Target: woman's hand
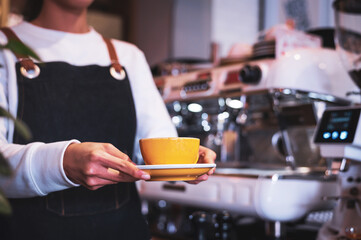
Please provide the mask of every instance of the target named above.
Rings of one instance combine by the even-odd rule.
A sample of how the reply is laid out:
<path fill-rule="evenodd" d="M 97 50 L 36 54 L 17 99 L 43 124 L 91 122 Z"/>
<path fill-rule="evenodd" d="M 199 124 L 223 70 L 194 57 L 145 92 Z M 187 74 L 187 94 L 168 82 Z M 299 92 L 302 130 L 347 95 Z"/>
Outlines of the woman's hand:
<path fill-rule="evenodd" d="M 215 162 L 216 157 L 216 153 L 212 150 L 208 148 L 201 146 L 199 148 L 199 158 L 197 163 L 202 163 L 211 164 Z M 191 181 L 187 181 L 188 183 L 193 184 L 197 184 L 208 179 L 208 176 L 213 174 L 215 170 L 215 168 L 212 168 L 208 173 L 200 176 L 195 180 Z"/>
<path fill-rule="evenodd" d="M 74 143 L 69 145 L 64 154 L 63 165 L 65 173 L 70 180 L 77 184 L 80 184 L 91 190 L 95 190 L 103 186 L 110 184 L 114 184 L 118 182 L 133 182 L 141 179 L 146 180 L 150 179 L 149 174 L 138 169 L 128 156 L 120 151 L 110 143 L 101 143 L 85 142 L 83 143 Z"/>

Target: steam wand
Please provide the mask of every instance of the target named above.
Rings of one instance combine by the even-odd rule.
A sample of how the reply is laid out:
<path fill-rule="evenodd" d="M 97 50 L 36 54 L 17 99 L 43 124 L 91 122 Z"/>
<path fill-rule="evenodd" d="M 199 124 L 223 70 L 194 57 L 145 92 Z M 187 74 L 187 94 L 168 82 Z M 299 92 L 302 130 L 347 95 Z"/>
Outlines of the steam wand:
<path fill-rule="evenodd" d="M 292 148 L 287 130 L 287 125 L 285 121 L 282 116 L 281 111 L 279 99 L 279 92 L 275 91 L 276 92 L 271 92 L 273 107 L 274 112 L 278 120 L 282 141 L 285 151 L 285 158 L 287 165 L 291 167 L 292 171 L 296 169 L 296 164 Z"/>

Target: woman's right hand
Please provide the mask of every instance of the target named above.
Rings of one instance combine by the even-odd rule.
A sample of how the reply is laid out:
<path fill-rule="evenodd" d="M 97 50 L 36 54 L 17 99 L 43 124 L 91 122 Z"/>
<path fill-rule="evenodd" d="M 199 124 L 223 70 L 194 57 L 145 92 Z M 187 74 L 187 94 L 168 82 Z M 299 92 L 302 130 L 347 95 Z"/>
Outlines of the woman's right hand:
<path fill-rule="evenodd" d="M 80 184 L 91 190 L 95 190 L 103 186 L 120 182 L 133 182 L 141 179 L 146 180 L 150 179 L 149 174 L 138 169 L 128 156 L 120 151 L 110 143 L 104 143 L 85 142 L 83 143 L 73 143 L 69 145 L 64 154 L 63 162 L 63 166 L 65 173 L 70 180 L 76 184 Z"/>

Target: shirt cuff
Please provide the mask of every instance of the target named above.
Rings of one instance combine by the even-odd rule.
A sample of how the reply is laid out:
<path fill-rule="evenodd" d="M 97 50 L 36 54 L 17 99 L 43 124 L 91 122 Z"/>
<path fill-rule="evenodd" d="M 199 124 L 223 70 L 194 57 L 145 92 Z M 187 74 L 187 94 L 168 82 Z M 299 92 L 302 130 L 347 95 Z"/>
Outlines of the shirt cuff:
<path fill-rule="evenodd" d="M 63 159 L 64 153 L 67 147 L 72 143 L 80 143 L 76 140 L 71 140 L 69 141 L 65 141 L 46 144 L 41 144 L 34 150 L 30 166 L 31 171 L 31 175 L 33 182 L 38 190 L 40 195 L 46 195 L 52 192 L 63 190 L 72 187 L 80 186 L 76 184 L 69 180 L 66 175 L 63 168 Z"/>
<path fill-rule="evenodd" d="M 63 166 L 64 154 L 68 146 L 73 143 L 80 143 L 80 141 L 76 140 L 71 140 L 71 142 L 70 140 L 63 149 L 62 154 L 61 152 L 60 168 L 61 173 L 65 181 L 70 184 L 70 185 L 76 187 L 81 185 L 79 184 L 74 183 L 66 176 Z"/>

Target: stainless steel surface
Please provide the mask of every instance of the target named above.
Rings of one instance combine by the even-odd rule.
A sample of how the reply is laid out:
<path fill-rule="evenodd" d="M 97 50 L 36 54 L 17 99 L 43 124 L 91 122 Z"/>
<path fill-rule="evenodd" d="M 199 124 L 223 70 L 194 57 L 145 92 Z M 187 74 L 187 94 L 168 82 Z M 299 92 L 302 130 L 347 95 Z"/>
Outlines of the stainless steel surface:
<path fill-rule="evenodd" d="M 244 166 L 262 168 L 280 168 L 290 166 L 294 168 L 299 167 L 318 167 L 327 163 L 320 157 L 318 147 L 312 143 L 313 132 L 320 114 L 327 106 L 346 105 L 350 103 L 349 101 L 329 95 L 302 91 L 293 89 L 264 89 L 255 91 L 244 91 L 242 95 L 234 96 L 233 93 L 228 96 L 221 95 L 216 97 L 194 100 L 173 101 L 167 104 L 167 108 L 176 126 L 180 136 L 192 136 L 201 138 L 201 144 L 214 150 L 217 154 L 217 163 L 223 167 L 240 167 Z M 203 109 L 199 112 L 193 112 L 188 108 L 192 104 L 197 104 Z M 232 107 L 231 102 L 239 104 L 240 108 Z"/>
<path fill-rule="evenodd" d="M 286 179 L 305 180 L 311 180 L 324 181 L 335 182 L 338 176 L 334 174 L 329 175 L 325 173 L 324 167 L 315 168 L 301 167 L 302 168 L 290 169 L 292 168 L 274 169 L 273 170 L 267 169 L 261 169 L 249 168 L 251 169 L 243 168 L 217 168 L 214 175 L 227 176 L 254 178 L 258 178 L 261 176 L 264 178 L 272 179 L 276 176 L 278 180 Z"/>

